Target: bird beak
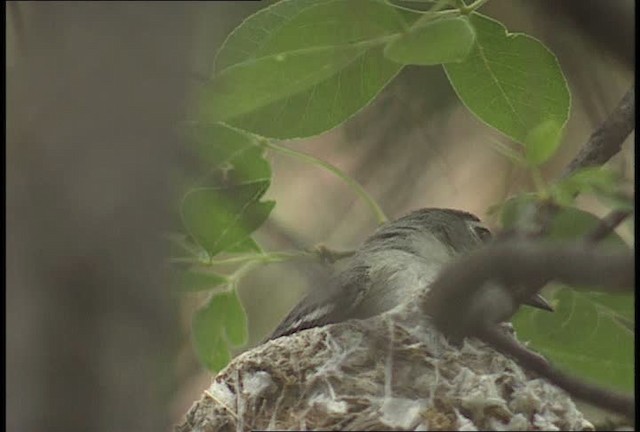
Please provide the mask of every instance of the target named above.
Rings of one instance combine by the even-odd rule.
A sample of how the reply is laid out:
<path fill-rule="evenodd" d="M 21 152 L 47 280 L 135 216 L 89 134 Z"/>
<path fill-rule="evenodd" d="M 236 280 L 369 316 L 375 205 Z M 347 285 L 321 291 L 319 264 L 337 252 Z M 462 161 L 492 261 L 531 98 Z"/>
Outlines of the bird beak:
<path fill-rule="evenodd" d="M 535 294 L 535 295 L 522 302 L 525 304 L 542 310 L 550 312 L 554 312 L 553 308 L 546 299 L 539 294 Z"/>

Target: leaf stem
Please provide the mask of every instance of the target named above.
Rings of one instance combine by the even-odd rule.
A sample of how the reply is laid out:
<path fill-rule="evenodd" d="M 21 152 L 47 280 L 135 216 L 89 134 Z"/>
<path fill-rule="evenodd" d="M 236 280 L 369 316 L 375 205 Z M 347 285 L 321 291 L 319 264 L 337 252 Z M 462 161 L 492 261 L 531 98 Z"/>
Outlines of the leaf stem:
<path fill-rule="evenodd" d="M 424 1 L 420 0 L 405 0 L 403 1 L 421 4 L 424 3 L 433 3 L 434 5 L 428 10 L 413 9 L 413 8 L 394 3 L 392 0 L 382 0 L 386 5 L 397 9 L 419 14 L 428 15 L 438 16 L 440 14 L 453 11 L 438 12 L 445 7 L 450 4 L 450 0 L 428 0 Z M 458 12 L 457 10 L 454 12 Z"/>
<path fill-rule="evenodd" d="M 533 166 L 530 171 L 532 180 L 534 184 L 536 191 L 540 194 L 543 199 L 547 199 L 550 195 L 549 192 L 548 187 L 538 167 Z"/>
<path fill-rule="evenodd" d="M 473 12 L 477 9 L 484 5 L 488 0 L 477 0 L 470 4 L 471 5 L 466 5 L 464 1 L 465 0 L 457 0 L 455 1 L 456 5 L 462 14 L 467 15 Z"/>
<path fill-rule="evenodd" d="M 472 12 L 478 9 L 490 0 L 477 0 L 468 6 L 467 5 L 467 9 L 470 11 L 468 12 Z"/>
<path fill-rule="evenodd" d="M 321 167 L 335 175 L 346 183 L 370 208 L 374 214 L 378 223 L 382 224 L 388 220 L 382 209 L 368 193 L 364 189 L 360 184 L 336 167 L 327 162 L 310 155 L 273 143 L 268 140 L 264 140 L 263 143 L 267 148 L 287 155 L 296 157 L 317 166 Z"/>
<path fill-rule="evenodd" d="M 384 3 L 388 6 L 401 10 L 420 14 L 428 13 L 428 11 L 423 11 L 419 10 L 393 3 L 391 0 L 384 0 Z"/>
<path fill-rule="evenodd" d="M 280 252 L 266 253 L 241 257 L 233 258 L 225 260 L 213 261 L 212 265 L 223 264 L 230 264 L 228 263 L 247 261 L 235 271 L 229 277 L 230 285 L 235 287 L 241 278 L 243 277 L 255 268 L 262 265 L 273 263 L 282 262 L 297 258 L 307 258 L 315 255 L 305 251 L 306 252 Z"/>
<path fill-rule="evenodd" d="M 246 255 L 224 259 L 210 261 L 209 265 L 225 265 L 252 262 L 265 264 L 285 261 L 298 258 L 304 258 L 313 255 L 305 251 L 297 251 L 293 252 L 277 252 Z"/>

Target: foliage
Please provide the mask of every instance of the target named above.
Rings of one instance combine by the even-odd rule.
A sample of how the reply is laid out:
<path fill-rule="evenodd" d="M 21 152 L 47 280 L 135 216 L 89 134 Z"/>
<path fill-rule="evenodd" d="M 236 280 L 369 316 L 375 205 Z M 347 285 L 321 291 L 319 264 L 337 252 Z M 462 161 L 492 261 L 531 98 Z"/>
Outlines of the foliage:
<path fill-rule="evenodd" d="M 201 181 L 184 198 L 181 210 L 186 235 L 173 238 L 185 253 L 175 261 L 188 264 L 178 274 L 176 281 L 184 291 L 211 291 L 209 300 L 193 319 L 194 340 L 199 358 L 210 370 L 218 370 L 228 362 L 230 348 L 246 342 L 246 317 L 234 289 L 238 279 L 255 265 L 292 258 L 286 254 L 264 253 L 250 236 L 266 219 L 276 203 L 261 200 L 270 183 L 271 171 L 264 151 L 285 151 L 272 140 L 316 135 L 341 125 L 371 102 L 405 65 L 443 67 L 460 100 L 475 116 L 513 141 L 513 146 L 500 144 L 498 150 L 533 176 L 537 190 L 497 204 L 492 211 L 500 213 L 503 226 L 526 230 L 534 226 L 537 207 L 551 204 L 560 208 L 554 217 L 549 241 L 583 237 L 599 222 L 595 216 L 576 208 L 575 197 L 582 192 L 594 194 L 615 208 L 630 209 L 633 205 L 618 193 L 620 181 L 613 172 L 602 168 L 583 169 L 552 185 L 542 183 L 538 168 L 556 154 L 570 110 L 570 93 L 556 57 L 539 41 L 527 35 L 509 33 L 502 24 L 476 11 L 486 0 L 466 5 L 462 1 L 440 2 L 427 11 L 380 0 L 282 0 L 249 17 L 231 33 L 217 54 L 213 75 L 197 95 L 194 122 L 187 133 L 195 151 L 209 166 Z M 557 310 L 553 315 L 523 310 L 514 320 L 521 337 L 561 365 L 599 381 L 629 389 L 632 380 L 633 324 L 632 298 L 574 291 L 555 287 L 551 294 Z M 341 176 L 361 195 L 365 193 L 337 169 L 298 152 L 300 156 Z M 606 241 L 617 247 L 628 247 L 614 234 Z M 216 271 L 217 266 L 236 266 L 229 276 Z"/>

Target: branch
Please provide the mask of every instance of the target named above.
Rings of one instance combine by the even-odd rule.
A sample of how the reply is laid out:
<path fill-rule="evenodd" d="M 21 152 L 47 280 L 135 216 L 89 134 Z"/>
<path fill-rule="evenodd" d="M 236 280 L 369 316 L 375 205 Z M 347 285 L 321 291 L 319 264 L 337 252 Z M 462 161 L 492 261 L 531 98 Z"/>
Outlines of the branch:
<path fill-rule="evenodd" d="M 498 329 L 493 325 L 481 326 L 477 337 L 504 354 L 516 359 L 523 367 L 545 378 L 552 383 L 566 391 L 574 397 L 625 416 L 631 419 L 635 419 L 635 404 L 634 397 L 614 391 L 607 390 L 568 375 L 556 369 L 543 357 L 525 348 L 512 337 Z"/>
<path fill-rule="evenodd" d="M 613 211 L 591 232 L 586 235 L 583 243 L 562 247 L 541 244 L 526 240 L 495 243 L 455 262 L 442 272 L 422 301 L 422 309 L 431 316 L 436 327 L 453 340 L 460 340 L 467 336 L 476 336 L 505 354 L 512 356 L 526 368 L 535 372 L 576 397 L 634 419 L 634 397 L 610 391 L 569 376 L 554 368 L 541 356 L 528 350 L 512 338 L 499 331 L 495 324 L 509 319 L 518 309 L 522 302 L 537 292 L 548 282 L 554 279 L 573 285 L 602 286 L 611 291 L 627 290 L 634 286 L 634 253 L 608 253 L 589 249 L 589 245 L 602 240 L 629 215 L 629 211 Z M 594 132 L 578 154 L 564 170 L 564 178 L 578 169 L 603 164 L 620 151 L 622 143 L 635 127 L 634 89 L 633 85 L 606 121 Z M 537 220 L 540 228 L 536 235 L 541 236 L 549 229 L 552 218 L 557 209 L 551 202 L 538 208 Z M 496 280 L 504 284 L 485 284 L 491 280 Z"/>
<path fill-rule="evenodd" d="M 605 163 L 612 157 L 619 152 L 624 141 L 634 129 L 635 125 L 635 87 L 632 85 L 614 110 L 598 129 L 594 132 L 575 158 L 570 162 L 563 172 L 562 177 L 565 178 L 577 170 L 584 167 L 601 165 Z"/>
<path fill-rule="evenodd" d="M 633 290 L 635 274 L 634 268 L 635 262 L 633 252 L 611 252 L 596 250 L 583 242 L 565 246 L 524 240 L 519 240 L 489 245 L 457 260 L 444 269 L 431 286 L 427 294 L 421 301 L 421 308 L 431 317 L 442 332 L 456 339 L 471 335 L 478 324 L 489 321 L 495 323 L 507 320 L 515 313 L 522 302 L 539 291 L 543 283 L 550 280 L 557 280 L 570 285 L 581 286 L 599 286 L 610 292 L 627 292 Z M 489 281 L 500 282 L 485 285 Z"/>
<path fill-rule="evenodd" d="M 508 320 L 517 310 L 521 303 L 535 293 L 549 280 L 558 280 L 568 284 L 582 286 L 602 286 L 613 292 L 632 290 L 634 286 L 635 262 L 633 252 L 610 252 L 594 250 L 592 244 L 583 242 L 565 246 L 561 246 L 525 240 L 519 240 L 490 245 L 456 261 L 444 269 L 421 301 L 422 310 L 431 317 L 435 326 L 452 340 L 460 340 L 468 336 L 475 336 L 502 352 L 518 360 L 522 366 L 540 375 L 576 397 L 634 419 L 634 397 L 606 390 L 567 375 L 555 369 L 541 356 L 528 350 L 496 327 L 498 323 Z M 607 222 L 591 233 L 588 240 L 596 241 L 607 233 L 626 216 L 619 212 L 614 212 L 606 218 Z"/>
<path fill-rule="evenodd" d="M 586 235 L 585 239 L 586 241 L 595 243 L 600 241 L 607 237 L 613 230 L 629 216 L 631 215 L 631 211 L 625 210 L 614 210 L 602 219 L 593 231 Z"/>
<path fill-rule="evenodd" d="M 618 105 L 606 120 L 594 131 L 589 139 L 570 163 L 565 168 L 560 178 L 566 178 L 579 169 L 592 166 L 602 165 L 619 152 L 624 141 L 635 128 L 635 87 L 631 86 Z M 558 210 L 558 206 L 549 200 L 539 204 L 536 216 L 537 229 L 531 235 L 538 237 L 544 237 L 548 232 L 554 217 Z M 597 232 L 594 241 L 599 241 Z M 518 234 L 515 230 L 509 235 Z"/>

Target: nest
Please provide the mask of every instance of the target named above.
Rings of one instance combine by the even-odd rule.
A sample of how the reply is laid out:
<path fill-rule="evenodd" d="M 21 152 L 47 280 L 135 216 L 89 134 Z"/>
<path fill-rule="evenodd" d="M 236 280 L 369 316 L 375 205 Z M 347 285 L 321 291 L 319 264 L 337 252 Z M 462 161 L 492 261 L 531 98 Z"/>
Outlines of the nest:
<path fill-rule="evenodd" d="M 525 373 L 516 363 L 477 340 L 465 340 L 461 346 L 453 346 L 427 322 L 407 319 L 401 314 L 386 314 L 366 320 L 346 322 L 308 330 L 268 342 L 240 355 L 216 376 L 210 387 L 189 411 L 183 424 L 175 428 L 177 432 L 241 431 L 254 429 L 305 430 L 311 429 L 334 430 L 594 430 L 566 393 L 542 380 Z"/>

